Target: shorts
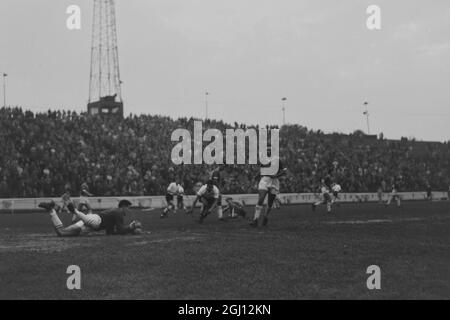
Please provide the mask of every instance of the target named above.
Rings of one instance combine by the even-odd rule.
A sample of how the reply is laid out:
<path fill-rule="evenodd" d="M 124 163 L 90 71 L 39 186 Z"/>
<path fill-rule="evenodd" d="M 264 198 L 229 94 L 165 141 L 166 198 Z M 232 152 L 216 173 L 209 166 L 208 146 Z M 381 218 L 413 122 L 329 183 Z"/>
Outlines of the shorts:
<path fill-rule="evenodd" d="M 331 202 L 331 197 L 329 193 L 324 193 L 323 195 L 323 199 L 325 203 L 330 202 Z"/>
<path fill-rule="evenodd" d="M 261 179 L 258 186 L 258 190 L 263 191 L 267 191 L 275 195 L 279 194 L 280 185 L 279 180 L 279 179 L 266 176 L 265 176 L 261 178 Z"/>
<path fill-rule="evenodd" d="M 174 199 L 174 195 L 170 194 L 166 194 L 166 201 L 168 204 L 172 202 Z"/>
<path fill-rule="evenodd" d="M 214 198 L 208 198 L 208 199 L 203 197 L 202 196 L 201 201 L 203 205 L 203 211 L 209 210 L 213 205 L 216 199 Z"/>

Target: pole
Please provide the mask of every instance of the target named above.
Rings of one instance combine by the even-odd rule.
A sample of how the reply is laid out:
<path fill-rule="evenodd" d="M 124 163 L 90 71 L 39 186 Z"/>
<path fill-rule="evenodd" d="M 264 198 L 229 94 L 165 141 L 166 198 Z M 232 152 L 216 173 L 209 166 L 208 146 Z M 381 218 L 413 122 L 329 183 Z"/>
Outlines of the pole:
<path fill-rule="evenodd" d="M 205 118 L 207 121 L 208 117 L 208 100 L 209 92 L 206 91 L 205 96 L 205 104 L 206 118 Z"/>
<path fill-rule="evenodd" d="M 283 98 L 282 99 L 282 104 L 283 120 L 283 126 L 286 125 L 286 116 L 285 118 L 286 112 L 286 104 L 287 98 L 285 97 Z"/>
<path fill-rule="evenodd" d="M 364 115 L 366 116 L 367 128 L 367 134 L 370 135 L 370 131 L 369 116 L 368 105 L 370 104 L 367 102 L 364 103 L 365 109 Z"/>
<path fill-rule="evenodd" d="M 4 95 L 3 103 L 4 101 L 3 106 L 5 109 L 6 107 L 6 77 L 9 76 L 5 73 L 1 73 L 3 74 L 3 97 Z"/>

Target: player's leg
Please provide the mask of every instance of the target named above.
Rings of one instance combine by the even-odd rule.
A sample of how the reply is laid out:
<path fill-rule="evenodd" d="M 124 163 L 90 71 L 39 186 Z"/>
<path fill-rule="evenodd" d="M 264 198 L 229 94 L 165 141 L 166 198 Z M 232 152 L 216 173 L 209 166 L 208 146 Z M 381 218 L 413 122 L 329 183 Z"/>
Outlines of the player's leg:
<path fill-rule="evenodd" d="M 273 178 L 271 180 L 268 197 L 268 206 L 267 210 L 264 215 L 264 217 L 262 221 L 262 225 L 265 226 L 268 224 L 268 217 L 273 207 L 279 193 L 280 184 L 279 183 L 279 179 Z"/>
<path fill-rule="evenodd" d="M 217 209 L 218 219 L 221 221 L 226 221 L 223 216 L 222 198 L 222 197 L 221 193 L 219 196 L 219 197 L 217 205 L 218 205 Z"/>
<path fill-rule="evenodd" d="M 401 207 L 401 199 L 399 195 L 396 195 L 396 199 L 397 207 Z"/>
<path fill-rule="evenodd" d="M 385 205 L 388 206 L 390 205 L 394 197 L 392 194 L 391 194 L 388 199 Z"/>
<path fill-rule="evenodd" d="M 324 200 L 325 199 L 320 199 L 320 200 L 313 203 L 312 206 L 312 210 L 315 211 L 317 207 L 318 206 L 325 203 Z"/>
<path fill-rule="evenodd" d="M 269 191 L 270 186 L 271 182 L 271 178 L 269 177 L 262 177 L 262 178 L 259 183 L 258 188 L 258 193 L 259 193 L 257 205 L 255 206 L 255 210 L 254 217 L 251 223 L 249 224 L 252 226 L 258 226 L 258 222 L 260 218 L 262 212 L 265 199 Z"/>
<path fill-rule="evenodd" d="M 68 207 L 69 211 L 77 216 L 86 226 L 95 230 L 99 228 L 101 224 L 102 221 L 99 215 L 95 214 L 86 214 L 76 209 L 73 204 L 69 204 Z"/>
<path fill-rule="evenodd" d="M 210 210 L 214 201 L 215 200 L 209 200 L 202 198 L 201 201 L 203 205 L 201 211 L 199 218 L 199 222 L 200 224 L 203 223 L 204 219 L 210 214 Z"/>
<path fill-rule="evenodd" d="M 165 218 L 171 211 L 175 210 L 175 206 L 173 201 L 174 199 L 173 195 L 167 194 L 166 197 L 166 201 L 167 205 L 163 210 L 162 215 L 161 213 L 161 218 Z"/>
<path fill-rule="evenodd" d="M 327 213 L 331 213 L 332 204 L 332 200 L 330 195 L 327 192 L 324 196 L 324 202 L 326 206 L 327 212 Z"/>
<path fill-rule="evenodd" d="M 64 226 L 57 213 L 55 209 L 55 205 L 54 201 L 49 203 L 43 203 L 39 204 L 39 207 L 45 209 L 49 212 L 51 221 L 54 227 L 57 236 L 62 237 L 75 237 L 80 235 L 82 230 L 79 226 L 75 226 L 73 225 L 66 228 Z"/>
<path fill-rule="evenodd" d="M 259 190 L 259 194 L 257 206 L 256 204 L 255 209 L 254 217 L 251 223 L 249 224 L 252 226 L 257 226 L 263 210 L 263 207 L 265 199 L 268 193 L 268 190 Z"/>
<path fill-rule="evenodd" d="M 265 199 L 268 193 L 268 190 L 259 190 L 259 193 L 258 202 L 255 208 L 254 219 L 253 217 L 252 225 L 253 223 L 256 227 L 261 216 L 263 210 L 264 204 Z"/>
<path fill-rule="evenodd" d="M 277 194 L 272 192 L 269 192 L 268 197 L 268 205 L 267 209 L 264 214 L 262 221 L 262 225 L 265 226 L 267 226 L 268 222 L 268 217 L 272 209 L 277 196 Z"/>

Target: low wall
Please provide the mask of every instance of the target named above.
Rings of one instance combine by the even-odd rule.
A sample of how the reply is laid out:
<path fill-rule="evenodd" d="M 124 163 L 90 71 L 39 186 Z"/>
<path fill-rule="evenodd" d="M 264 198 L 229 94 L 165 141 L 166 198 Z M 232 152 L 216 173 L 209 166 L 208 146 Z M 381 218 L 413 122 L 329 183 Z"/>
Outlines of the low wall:
<path fill-rule="evenodd" d="M 166 204 L 164 196 L 148 196 L 146 197 L 94 197 L 90 198 L 90 203 L 94 210 L 101 210 L 116 207 L 120 200 L 125 199 L 131 201 L 134 207 L 149 208 L 161 208 Z M 9 213 L 37 210 L 39 202 L 44 202 L 52 200 L 59 204 L 62 200 L 58 198 L 35 198 L 33 199 L 0 199 L 0 212 Z M 310 204 L 320 199 L 320 194 L 281 194 L 279 198 L 283 204 Z M 358 202 L 375 202 L 379 201 L 379 197 L 377 193 L 342 193 L 340 196 L 341 202 L 351 203 Z M 411 201 L 426 200 L 426 192 L 404 192 L 399 194 L 403 201 Z M 233 199 L 241 201 L 247 205 L 255 205 L 258 197 L 256 194 L 244 194 L 240 195 L 231 195 Z M 433 192 L 433 200 L 444 200 L 448 199 L 448 192 Z M 195 198 L 195 196 L 185 196 L 185 205 L 190 206 Z M 389 194 L 384 192 L 383 197 L 384 201 L 388 199 Z M 73 198 L 74 202 L 78 203 L 78 198 Z"/>

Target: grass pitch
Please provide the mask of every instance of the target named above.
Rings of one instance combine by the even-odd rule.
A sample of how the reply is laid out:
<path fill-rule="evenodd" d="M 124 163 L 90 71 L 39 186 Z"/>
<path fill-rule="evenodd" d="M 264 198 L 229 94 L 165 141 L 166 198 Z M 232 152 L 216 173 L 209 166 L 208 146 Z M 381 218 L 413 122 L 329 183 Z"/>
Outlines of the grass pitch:
<path fill-rule="evenodd" d="M 111 237 L 96 235 L 80 238 L 56 238 L 47 213 L 0 215 L 0 299 L 450 299 L 450 202 L 407 202 L 401 210 L 393 206 L 387 208 L 379 204 L 343 204 L 331 215 L 326 214 L 323 207 L 312 213 L 310 206 L 287 206 L 273 212 L 267 228 L 251 229 L 243 218 L 220 223 L 215 216 L 209 216 L 201 226 L 193 218 L 180 212 L 164 220 L 159 219 L 159 210 L 147 212 L 134 211 L 131 218 L 142 220 L 146 232 L 139 236 Z M 66 270 L 69 265 L 78 265 L 81 269 L 81 290 L 69 291 L 66 286 L 67 277 Z M 369 265 L 378 265 L 381 269 L 381 290 L 368 290 L 366 286 L 368 275 L 366 271 Z M 248 208 L 249 213 L 253 214 L 253 208 Z"/>

